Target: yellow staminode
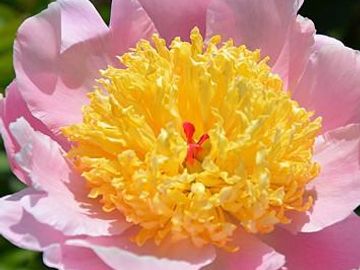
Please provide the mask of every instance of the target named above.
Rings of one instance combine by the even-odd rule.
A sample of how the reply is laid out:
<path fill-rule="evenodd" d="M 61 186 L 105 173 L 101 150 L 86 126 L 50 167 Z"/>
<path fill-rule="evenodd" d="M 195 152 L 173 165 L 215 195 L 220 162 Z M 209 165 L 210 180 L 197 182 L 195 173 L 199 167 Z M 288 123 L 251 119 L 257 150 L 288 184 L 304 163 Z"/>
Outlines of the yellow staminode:
<path fill-rule="evenodd" d="M 314 140 L 321 127 L 321 119 L 312 120 L 312 114 L 299 106 L 284 89 L 280 78 L 271 72 L 267 58 L 261 59 L 259 51 L 250 51 L 244 46 L 236 47 L 231 40 L 220 45 L 220 36 L 215 36 L 205 44 L 199 31 L 196 27 L 191 34 L 191 44 L 176 38 L 168 49 L 164 41 L 154 34 L 152 42 L 141 40 L 134 50 L 119 57 L 124 68 L 110 67 L 101 73 L 103 77 L 94 91 L 89 94 L 90 104 L 83 108 L 83 122 L 63 129 L 63 133 L 74 144 L 68 155 L 89 185 L 89 197 L 100 201 L 105 212 L 120 211 L 128 221 L 139 226 L 140 230 L 134 239 L 139 246 L 152 238 L 158 245 L 166 238 L 175 241 L 189 237 L 196 246 L 211 244 L 231 250 L 233 233 L 239 226 L 251 233 L 270 233 L 276 224 L 290 222 L 286 215 L 288 211 L 304 211 L 312 205 L 311 198 L 304 198 L 304 186 L 319 174 L 319 165 L 312 161 L 312 151 Z"/>

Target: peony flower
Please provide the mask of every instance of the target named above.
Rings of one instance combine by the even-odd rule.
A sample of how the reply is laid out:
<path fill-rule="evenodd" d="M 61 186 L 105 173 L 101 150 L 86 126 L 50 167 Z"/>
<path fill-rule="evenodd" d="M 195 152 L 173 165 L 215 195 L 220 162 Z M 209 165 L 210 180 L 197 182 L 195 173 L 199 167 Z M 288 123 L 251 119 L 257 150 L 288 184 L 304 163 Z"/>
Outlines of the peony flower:
<path fill-rule="evenodd" d="M 360 267 L 360 236 L 356 234 L 360 221 L 353 211 L 360 203 L 360 76 L 360 55 L 337 40 L 316 34 L 313 22 L 297 14 L 302 0 L 196 0 L 171 1 L 163 0 L 113 0 L 110 27 L 106 25 L 88 0 L 58 0 L 38 15 L 26 20 L 20 28 L 14 46 L 14 63 L 16 77 L 1 101 L 1 130 L 12 171 L 27 187 L 18 193 L 0 199 L 0 233 L 18 247 L 43 252 L 44 264 L 59 269 L 183 270 L 288 269 L 354 269 Z"/>

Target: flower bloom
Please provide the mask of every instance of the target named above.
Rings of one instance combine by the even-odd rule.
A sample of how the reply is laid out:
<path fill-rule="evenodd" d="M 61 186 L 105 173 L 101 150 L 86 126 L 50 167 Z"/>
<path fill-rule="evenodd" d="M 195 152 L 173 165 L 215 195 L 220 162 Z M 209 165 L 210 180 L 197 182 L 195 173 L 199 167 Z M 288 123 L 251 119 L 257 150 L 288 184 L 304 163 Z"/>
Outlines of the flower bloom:
<path fill-rule="evenodd" d="M 1 131 L 12 170 L 28 188 L 0 199 L 0 233 L 19 247 L 43 252 L 45 265 L 60 269 L 180 270 L 291 269 L 354 269 L 359 267 L 360 236 L 355 233 L 360 223 L 353 211 L 360 203 L 360 76 L 360 55 L 337 40 L 316 34 L 312 22 L 296 14 L 303 2 L 292 0 L 137 0 L 113 0 L 109 28 L 88 0 L 58 0 L 40 14 L 25 21 L 19 30 L 14 47 L 14 63 L 16 78 L 1 101 Z"/>

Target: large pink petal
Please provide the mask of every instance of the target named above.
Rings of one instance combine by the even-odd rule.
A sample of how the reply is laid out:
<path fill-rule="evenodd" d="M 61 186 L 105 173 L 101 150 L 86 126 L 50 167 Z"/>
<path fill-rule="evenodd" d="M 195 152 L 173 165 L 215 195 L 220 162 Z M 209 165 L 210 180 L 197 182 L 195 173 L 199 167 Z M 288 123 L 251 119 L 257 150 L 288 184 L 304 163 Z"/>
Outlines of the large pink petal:
<path fill-rule="evenodd" d="M 22 203 L 23 207 L 37 219 L 44 224 L 48 224 L 67 235 L 89 235 L 93 236 L 118 234 L 130 226 L 119 213 L 110 214 L 106 214 L 101 210 L 96 201 L 88 199 L 86 186 L 83 180 L 77 173 L 73 171 L 71 166 L 64 157 L 64 152 L 57 143 L 47 136 L 39 132 L 33 130 L 31 126 L 22 118 L 21 118 L 10 125 L 10 130 L 20 147 L 20 151 L 15 156 L 17 162 L 23 171 L 27 173 L 33 187 L 41 193 L 39 199 L 34 203 L 31 196 L 24 196 Z"/>
<path fill-rule="evenodd" d="M 358 233 L 360 228 L 360 217 L 352 215 L 342 222 L 315 233 L 301 233 L 294 235 L 282 229 L 278 229 L 264 238 L 267 243 L 286 256 L 286 269 L 295 270 L 302 270 L 306 269 L 317 270 L 341 270 L 360 269 L 360 234 Z"/>
<path fill-rule="evenodd" d="M 105 67 L 113 58 L 107 54 L 106 49 L 109 30 L 89 1 L 85 0 L 63 0 L 50 4 L 49 8 L 36 16 L 26 20 L 20 28 L 14 46 L 14 63 L 17 79 L 17 84 L 32 114 L 46 124 L 53 131 L 58 132 L 58 128 L 81 120 L 81 108 L 87 101 L 86 94 L 94 84 L 94 79 L 99 76 L 98 70 Z"/>
<path fill-rule="evenodd" d="M 44 261 L 46 265 L 60 269 L 66 270 L 70 269 L 77 270 L 81 270 L 85 269 L 90 270 L 103 270 L 110 269 L 94 252 L 89 249 L 82 248 L 66 245 L 66 237 L 60 232 L 56 230 L 51 226 L 39 222 L 29 213 L 23 209 L 23 201 L 24 197 L 28 196 L 34 205 L 40 199 L 42 194 L 32 188 L 28 188 L 20 192 L 0 199 L 0 234 L 14 244 L 22 248 L 31 250 L 44 252 Z"/>
<path fill-rule="evenodd" d="M 33 129 L 47 135 L 56 141 L 61 145 L 63 149 L 68 149 L 68 143 L 63 136 L 56 136 L 40 121 L 31 114 L 19 91 L 17 87 L 16 81 L 13 81 L 6 90 L 6 97 L 0 100 L 0 126 L 1 132 L 5 147 L 8 157 L 11 168 L 15 175 L 23 182 L 27 184 L 30 183 L 26 175 L 17 164 L 15 160 L 15 153 L 19 151 L 19 146 L 16 141 L 11 134 L 9 130 L 9 125 L 13 122 L 22 117 L 31 125 Z"/>
<path fill-rule="evenodd" d="M 114 269 L 121 270 L 135 269 L 138 270 L 169 270 L 197 270 L 210 263 L 215 259 L 215 251 L 212 246 L 208 246 L 201 248 L 194 247 L 190 242 L 185 240 L 181 242 L 176 243 L 176 245 L 165 240 L 159 247 L 152 243 L 147 243 L 140 248 L 129 239 L 134 235 L 135 230 L 131 230 L 120 236 L 70 240 L 66 243 L 69 245 L 88 248 L 94 252 L 108 265 Z"/>
<path fill-rule="evenodd" d="M 321 171 L 319 177 L 309 184 L 308 188 L 314 192 L 315 196 L 315 201 L 312 209 L 305 215 L 294 215 L 294 219 L 291 225 L 286 227 L 293 231 L 300 230 L 304 232 L 311 232 L 318 231 L 324 228 L 342 220 L 349 216 L 360 203 L 360 125 L 351 125 L 346 127 L 329 132 L 318 138 L 316 145 L 314 158 L 321 166 Z"/>
<path fill-rule="evenodd" d="M 327 36 L 319 34 L 318 34 L 316 35 L 315 36 L 315 42 L 314 51 L 317 51 L 321 49 L 322 47 L 330 45 L 340 46 L 344 46 L 344 44 L 340 41 L 334 38 Z"/>
<path fill-rule="evenodd" d="M 15 175 L 20 179 L 23 183 L 28 184 L 29 180 L 27 179 L 26 174 L 17 164 L 14 157 L 16 152 L 19 151 L 19 147 L 9 131 L 9 124 L 14 121 L 18 118 L 22 116 L 26 118 L 28 122 L 32 122 L 34 127 L 39 130 L 43 130 L 44 132 L 48 132 L 45 126 L 32 116 L 30 113 L 18 91 L 16 85 L 15 81 L 10 84 L 6 90 L 7 97 L 0 100 L 0 128 L 2 137 L 4 144 L 8 157 L 10 166 Z"/>
<path fill-rule="evenodd" d="M 315 28 L 313 22 L 309 19 L 297 16 L 296 20 L 289 27 L 289 32 L 282 49 L 280 54 L 273 67 L 273 72 L 279 74 L 281 78 L 284 82 L 284 87 L 287 89 L 294 89 L 296 86 L 303 73 L 315 42 L 314 38 L 315 34 Z"/>
<path fill-rule="evenodd" d="M 114 52 L 114 55 L 120 55 L 127 51 L 130 48 L 134 47 L 137 41 L 141 39 L 149 39 L 152 34 L 156 32 L 155 26 L 150 18 L 137 0 L 113 0 L 111 8 L 111 18 L 110 22 L 111 40 L 112 51 Z"/>
<path fill-rule="evenodd" d="M 196 26 L 200 29 L 201 33 L 205 36 L 206 20 L 206 13 L 210 0 L 183 0 L 179 1 L 157 0 L 138 0 L 143 6 L 145 10 L 153 21 L 161 36 L 166 39 L 169 44 L 173 38 L 178 36 L 185 40 L 189 40 L 190 31 Z"/>
<path fill-rule="evenodd" d="M 44 262 L 47 266 L 62 270 L 85 270 L 111 270 L 111 268 L 104 263 L 92 250 L 85 248 L 80 247 L 70 246 L 65 243 L 63 246 L 58 245 L 50 246 L 44 253 Z"/>
<path fill-rule="evenodd" d="M 207 25 L 207 37 L 217 34 L 221 34 L 225 40 L 229 39 L 233 39 L 237 45 L 243 44 L 252 50 L 260 49 L 263 57 L 270 56 L 270 63 L 273 67 L 273 71 L 280 74 L 284 81 L 286 87 L 293 88 L 296 84 L 302 74 L 311 52 L 314 41 L 314 26 L 310 20 L 301 17 L 297 17 L 297 13 L 303 1 L 295 0 L 213 0 L 209 6 Z"/>
<path fill-rule="evenodd" d="M 328 38 L 321 37 L 317 39 L 317 50 L 311 56 L 307 66 L 305 72 L 298 85 L 293 92 L 293 96 L 301 105 L 310 110 L 314 110 L 317 116 L 323 117 L 323 132 L 352 123 L 358 123 L 360 120 L 360 76 L 357 75 L 360 73 L 360 53 L 344 46 L 340 43 Z"/>
<path fill-rule="evenodd" d="M 39 251 L 45 250 L 49 246 L 62 241 L 64 238 L 62 234 L 50 226 L 41 223 L 36 220 L 27 212 L 23 208 L 21 204 L 21 199 L 25 196 L 32 196 L 32 200 L 36 200 L 39 196 L 35 190 L 28 188 L 16 194 L 4 197 L 0 199 L 0 234 L 16 245 L 23 248 Z"/>
<path fill-rule="evenodd" d="M 236 245 L 239 247 L 239 251 L 232 253 L 220 250 L 217 253 L 217 257 L 214 263 L 203 269 L 206 270 L 217 270 L 221 269 L 232 270 L 245 269 L 268 270 L 275 270 L 279 269 L 285 264 L 285 260 L 284 256 L 277 252 L 270 246 L 264 243 L 255 236 L 249 234 L 244 232 L 242 232 L 237 235 L 236 241 Z"/>

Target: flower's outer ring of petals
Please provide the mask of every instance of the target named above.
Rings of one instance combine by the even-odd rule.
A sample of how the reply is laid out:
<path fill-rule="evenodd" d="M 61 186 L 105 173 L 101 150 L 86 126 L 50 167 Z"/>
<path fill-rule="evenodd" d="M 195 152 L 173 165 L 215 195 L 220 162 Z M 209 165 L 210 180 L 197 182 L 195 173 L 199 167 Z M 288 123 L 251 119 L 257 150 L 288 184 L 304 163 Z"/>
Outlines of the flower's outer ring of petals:
<path fill-rule="evenodd" d="M 59 0 L 56 2 L 61 10 L 61 52 L 63 52 L 69 48 L 73 45 L 93 38 L 102 35 L 108 31 L 108 27 L 107 26 L 100 15 L 90 1 L 86 0 Z"/>
<path fill-rule="evenodd" d="M 106 48 L 109 37 L 109 30 L 91 3 L 86 0 L 61 0 L 50 4 L 48 8 L 39 14 L 26 20 L 19 29 L 14 47 L 14 64 L 16 75 L 17 85 L 31 113 L 45 124 L 51 131 L 58 134 L 61 127 L 82 121 L 81 108 L 89 101 L 85 94 L 92 89 L 96 78 L 100 77 L 99 70 L 116 59 L 110 55 Z"/>
<path fill-rule="evenodd" d="M 209 6 L 207 20 L 207 39 L 213 35 L 220 34 L 224 40 L 233 39 L 236 45 L 240 45 L 245 44 L 250 50 L 260 49 L 263 57 L 269 56 L 271 64 L 274 72 L 280 74 L 284 82 L 284 87 L 289 88 L 294 87 L 302 74 L 306 65 L 314 43 L 315 28 L 312 22 L 296 15 L 304 1 L 294 0 L 213 0 Z"/>
<path fill-rule="evenodd" d="M 149 40 L 151 37 L 151 35 L 157 31 L 152 21 L 141 5 L 137 0 L 113 0 L 111 8 L 110 31 L 111 39 L 110 43 L 111 49 L 113 55 L 121 55 L 129 50 L 129 48 L 133 48 L 140 39 L 145 39 Z"/>
<path fill-rule="evenodd" d="M 239 251 L 232 253 L 230 253 L 222 250 L 218 250 L 216 259 L 214 263 L 204 268 L 203 270 L 217 270 L 221 269 L 232 270 L 245 269 L 268 270 L 276 270 L 281 268 L 285 263 L 285 257 L 281 254 L 276 251 L 270 246 L 263 242 L 255 236 L 249 234 L 245 232 L 241 231 L 236 235 L 236 239 L 235 244 L 239 247 Z"/>
<path fill-rule="evenodd" d="M 43 256 L 44 263 L 48 266 L 54 268 L 61 270 L 85 270 L 111 270 L 111 268 L 104 263 L 92 250 L 85 248 L 66 245 L 66 241 L 63 245 L 53 245 L 46 249 Z"/>
<path fill-rule="evenodd" d="M 19 147 L 12 135 L 10 134 L 9 127 L 10 124 L 20 117 L 24 117 L 35 129 L 47 134 L 50 136 L 52 135 L 50 131 L 37 119 L 32 116 L 27 107 L 16 86 L 16 81 L 14 81 L 6 88 L 6 98 L 0 99 L 0 128 L 1 132 L 8 158 L 10 167 L 16 176 L 25 184 L 29 184 L 29 179 L 27 179 L 27 176 L 17 164 L 15 160 L 15 153 L 19 151 Z"/>
<path fill-rule="evenodd" d="M 329 270 L 347 270 L 360 268 L 360 234 L 357 233 L 360 227 L 360 217 L 353 214 L 345 220 L 329 227 L 319 232 L 311 233 L 301 233 L 294 235 L 283 229 L 279 228 L 270 234 L 264 235 L 264 241 L 286 256 L 286 269 L 293 270 L 301 270 L 305 269 L 320 270 L 326 269 Z"/>
<path fill-rule="evenodd" d="M 336 46 L 344 46 L 344 44 L 340 41 L 334 38 L 327 36 L 319 34 L 318 34 L 316 35 L 315 36 L 315 45 L 313 51 L 315 52 L 321 49 L 322 47 L 331 45 Z"/>
<path fill-rule="evenodd" d="M 289 32 L 280 54 L 273 67 L 273 72 L 279 74 L 284 83 L 284 88 L 290 90 L 295 88 L 304 71 L 312 51 L 312 49 L 315 43 L 315 32 L 316 32 L 314 24 L 310 19 L 298 15 L 291 25 L 289 25 Z"/>
<path fill-rule="evenodd" d="M 304 232 L 315 232 L 347 218 L 360 203 L 360 125 L 357 124 L 334 130 L 318 137 L 315 146 L 314 160 L 320 164 L 321 168 L 320 175 L 312 182 L 308 186 L 309 191 L 315 195 L 315 201 L 311 210 L 304 214 L 294 213 L 291 224 L 285 226 L 285 228 L 293 232 L 301 231 Z"/>
<path fill-rule="evenodd" d="M 93 204 L 91 200 L 87 198 L 87 190 L 82 180 L 78 174 L 72 170 L 72 166 L 68 163 L 60 146 L 49 137 L 40 132 L 34 131 L 24 118 L 20 118 L 9 126 L 11 133 L 19 145 L 20 150 L 15 156 L 16 161 L 23 171 L 27 173 L 33 188 L 42 193 L 42 194 L 35 203 L 31 196 L 23 196 L 22 201 L 23 208 L 30 213 L 40 222 L 49 225 L 67 235 L 80 235 L 99 236 L 119 234 L 130 226 L 119 213 L 108 214 L 101 210 L 99 206 Z"/>
<path fill-rule="evenodd" d="M 199 249 L 191 245 L 179 243 L 170 245 L 162 244 L 160 247 L 153 244 L 147 244 L 143 247 L 139 247 L 137 246 L 129 240 L 129 235 L 124 235 L 119 237 L 95 238 L 69 240 L 66 244 L 78 247 L 82 247 L 91 249 L 98 256 L 109 266 L 113 269 L 122 270 L 134 269 L 139 270 L 166 270 L 170 269 L 175 270 L 199 270 L 204 266 L 210 264 L 215 258 L 215 251 L 213 247 L 209 246 Z"/>
<path fill-rule="evenodd" d="M 337 42 L 330 38 L 323 37 L 317 37 L 316 50 L 312 54 L 303 75 L 295 89 L 293 89 L 293 98 L 299 102 L 299 104 L 309 110 L 313 110 L 317 116 L 323 117 L 323 132 L 338 128 L 348 124 L 360 122 L 360 91 L 359 87 L 360 83 L 360 54 L 359 52 L 343 46 L 341 42 Z"/>
<path fill-rule="evenodd" d="M 56 230 L 51 226 L 39 222 L 29 213 L 23 209 L 23 198 L 27 196 L 33 202 L 38 201 L 42 194 L 32 188 L 27 188 L 17 193 L 0 199 L 0 234 L 14 244 L 22 248 L 31 250 L 44 252 L 43 258 L 46 265 L 50 267 L 54 267 L 61 270 L 81 270 L 85 269 L 90 270 L 106 270 L 110 268 L 100 260 L 95 253 L 88 249 L 69 246 L 65 245 L 67 237 L 60 232 Z"/>
<path fill-rule="evenodd" d="M 198 27 L 203 36 L 205 37 L 207 8 L 211 0 L 183 0 L 179 1 L 159 0 L 139 0 L 139 1 L 154 23 L 161 37 L 165 39 L 169 44 L 175 37 L 179 36 L 183 41 L 188 41 L 191 30 L 196 26 Z"/>
<path fill-rule="evenodd" d="M 16 80 L 15 80 L 6 88 L 6 97 L 0 100 L 0 128 L 1 132 L 8 158 L 10 166 L 13 172 L 23 183 L 28 184 L 31 182 L 27 177 L 27 175 L 18 165 L 15 160 L 15 153 L 19 151 L 19 145 L 11 134 L 9 129 L 9 125 L 13 122 L 15 122 L 18 118 L 23 117 L 31 125 L 33 129 L 42 133 L 50 137 L 54 140 L 58 142 L 65 151 L 69 148 L 69 143 L 65 138 L 61 136 L 57 136 L 50 131 L 43 123 L 32 115 L 29 110 L 26 104 L 17 87 Z"/>
<path fill-rule="evenodd" d="M 38 251 L 43 251 L 52 244 L 62 242 L 64 239 L 63 235 L 50 226 L 39 222 L 30 214 L 23 209 L 21 199 L 25 196 L 30 196 L 33 201 L 36 201 L 40 195 L 38 192 L 31 188 L 26 188 L 18 193 L 7 196 L 0 199 L 0 234 L 14 244 L 22 248 Z"/>

